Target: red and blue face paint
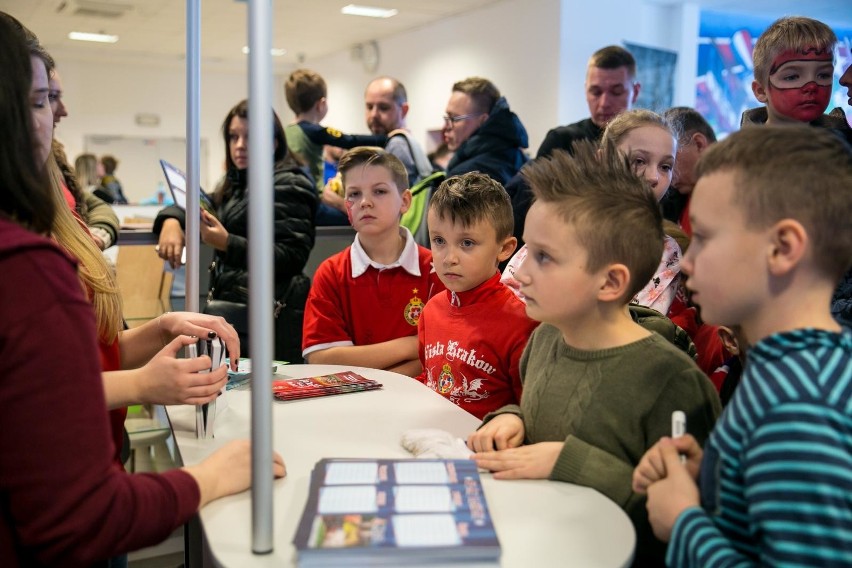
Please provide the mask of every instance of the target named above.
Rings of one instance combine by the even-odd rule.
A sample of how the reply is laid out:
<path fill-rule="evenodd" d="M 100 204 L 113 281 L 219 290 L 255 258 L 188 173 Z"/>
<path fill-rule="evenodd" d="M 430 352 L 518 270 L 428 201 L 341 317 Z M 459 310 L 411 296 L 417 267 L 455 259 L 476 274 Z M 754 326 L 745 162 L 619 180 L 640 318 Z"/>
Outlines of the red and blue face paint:
<path fill-rule="evenodd" d="M 774 113 L 786 119 L 804 122 L 811 122 L 823 114 L 830 101 L 833 78 L 833 55 L 831 51 L 809 48 L 800 52 L 786 51 L 777 56 L 773 62 L 766 91 L 768 100 L 767 104 Z"/>

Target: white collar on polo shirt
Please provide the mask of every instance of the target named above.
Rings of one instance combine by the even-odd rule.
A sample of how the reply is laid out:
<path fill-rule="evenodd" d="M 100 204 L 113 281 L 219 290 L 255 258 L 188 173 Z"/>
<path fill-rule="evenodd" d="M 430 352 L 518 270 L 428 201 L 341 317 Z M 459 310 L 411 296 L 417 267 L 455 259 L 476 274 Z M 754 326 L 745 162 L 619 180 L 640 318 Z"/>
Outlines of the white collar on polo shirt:
<path fill-rule="evenodd" d="M 366 272 L 369 266 L 372 266 L 379 270 L 383 270 L 397 267 L 401 267 L 410 274 L 416 276 L 420 276 L 419 256 L 418 247 L 409 229 L 405 227 L 400 227 L 400 235 L 405 238 L 405 245 L 400 256 L 394 263 L 386 265 L 373 261 L 366 253 L 361 244 L 357 233 L 355 239 L 350 249 L 350 257 L 352 265 L 352 277 L 356 278 Z"/>

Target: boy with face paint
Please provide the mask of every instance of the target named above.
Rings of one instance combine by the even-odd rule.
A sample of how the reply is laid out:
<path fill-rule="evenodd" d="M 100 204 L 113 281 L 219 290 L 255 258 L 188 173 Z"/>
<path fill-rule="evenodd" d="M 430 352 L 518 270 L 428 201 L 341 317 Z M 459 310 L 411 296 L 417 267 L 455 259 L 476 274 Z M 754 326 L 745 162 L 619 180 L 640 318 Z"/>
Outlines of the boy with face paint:
<path fill-rule="evenodd" d="M 805 17 L 785 17 L 776 21 L 758 38 L 753 52 L 754 74 L 752 89 L 756 99 L 767 106 L 746 111 L 742 117 L 742 124 L 776 124 L 806 122 L 819 126 L 837 127 L 824 113 L 830 101 L 834 68 L 834 48 L 838 40 L 833 31 L 824 23 Z"/>
<path fill-rule="evenodd" d="M 752 86 L 755 97 L 767 106 L 749 110 L 743 113 L 741 127 L 750 124 L 793 124 L 803 122 L 830 130 L 839 137 L 852 145 L 852 131 L 842 110 L 838 108 L 828 114 L 824 113 L 830 102 L 834 69 L 834 49 L 837 42 L 836 35 L 825 23 L 806 17 L 785 17 L 776 21 L 758 38 L 753 51 L 754 79 Z M 832 300 L 832 314 L 842 324 L 852 326 L 852 269 L 841 278 Z"/>

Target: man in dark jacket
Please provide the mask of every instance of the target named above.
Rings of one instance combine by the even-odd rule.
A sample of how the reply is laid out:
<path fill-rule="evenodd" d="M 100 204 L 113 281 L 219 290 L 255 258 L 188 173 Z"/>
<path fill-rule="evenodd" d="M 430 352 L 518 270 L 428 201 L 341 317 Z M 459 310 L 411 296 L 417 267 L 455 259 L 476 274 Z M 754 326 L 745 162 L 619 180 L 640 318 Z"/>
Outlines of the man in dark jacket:
<path fill-rule="evenodd" d="M 454 84 L 444 118 L 443 135 L 449 149 L 455 153 L 447 168 L 447 177 L 478 170 L 503 184 L 518 172 L 527 159 L 523 151 L 528 145 L 527 133 L 519 118 L 510 110 L 508 103 L 493 83 L 481 77 L 471 77 Z"/>
<path fill-rule="evenodd" d="M 641 85 L 636 80 L 636 62 L 631 53 L 620 46 L 611 45 L 597 50 L 588 61 L 585 83 L 586 99 L 591 116 L 580 121 L 551 129 L 540 146 L 536 158 L 550 156 L 555 149 L 562 149 L 571 153 L 574 142 L 582 140 L 599 141 L 608 122 L 617 115 L 632 108 L 638 97 Z M 526 213 L 529 208 L 531 200 L 531 192 L 521 176 L 516 176 L 505 185 L 512 201 L 515 224 L 515 233 L 519 248 L 524 243 L 522 238 Z"/>
<path fill-rule="evenodd" d="M 591 116 L 578 122 L 552 129 L 548 132 L 537 153 L 536 158 L 549 155 L 558 148 L 571 152 L 571 145 L 578 140 L 599 141 L 607 123 L 618 114 L 630 109 L 637 100 L 641 85 L 636 81 L 636 61 L 630 52 L 619 46 L 611 45 L 598 50 L 589 58 L 585 82 L 586 99 Z"/>

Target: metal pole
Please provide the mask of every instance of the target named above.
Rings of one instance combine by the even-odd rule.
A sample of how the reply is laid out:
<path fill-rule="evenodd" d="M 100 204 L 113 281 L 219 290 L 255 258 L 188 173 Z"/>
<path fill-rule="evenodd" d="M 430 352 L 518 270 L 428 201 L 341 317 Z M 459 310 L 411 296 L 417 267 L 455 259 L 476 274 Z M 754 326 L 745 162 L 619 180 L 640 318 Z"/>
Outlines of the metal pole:
<path fill-rule="evenodd" d="M 272 6 L 271 0 L 249 0 L 249 52 L 249 241 L 249 335 L 252 366 L 252 550 L 256 555 L 273 552 L 272 459 L 272 393 L 271 382 L 274 332 L 273 323 L 274 282 L 273 231 L 274 212 L 273 187 L 273 138 L 272 121 L 271 56 Z"/>
<path fill-rule="evenodd" d="M 200 184 L 199 147 L 200 129 L 200 0 L 186 0 L 186 171 L 187 175 L 186 186 L 185 239 L 186 253 L 185 276 L 185 310 L 199 312 L 200 220 L 199 216 L 200 202 L 198 191 Z M 203 534 L 198 515 L 186 525 L 186 551 L 185 558 L 192 565 L 202 560 Z"/>
<path fill-rule="evenodd" d="M 200 199 L 199 195 L 200 181 L 200 76 L 200 0 L 187 0 L 186 5 L 186 63 L 186 143 L 187 195 L 185 233 L 186 254 L 185 281 L 186 311 L 199 312 L 200 216 Z"/>

